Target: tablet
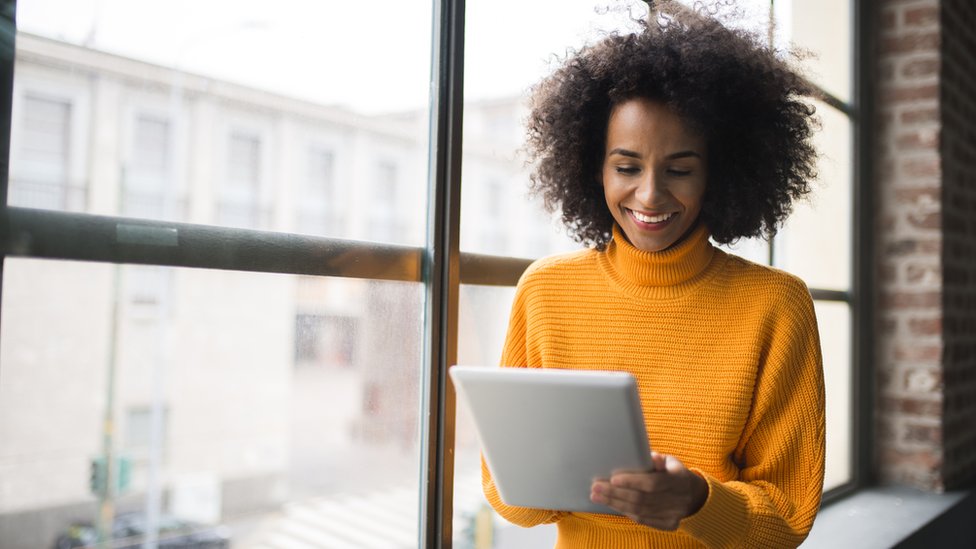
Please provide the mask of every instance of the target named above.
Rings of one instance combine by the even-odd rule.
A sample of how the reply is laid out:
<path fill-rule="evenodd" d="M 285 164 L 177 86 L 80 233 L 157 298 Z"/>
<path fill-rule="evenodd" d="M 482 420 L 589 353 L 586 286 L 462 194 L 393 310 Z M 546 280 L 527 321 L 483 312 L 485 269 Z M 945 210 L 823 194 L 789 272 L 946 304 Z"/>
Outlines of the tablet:
<path fill-rule="evenodd" d="M 510 505 L 556 510 L 619 514 L 608 507 L 591 502 L 589 496 L 593 478 L 606 478 L 617 470 L 648 470 L 652 468 L 649 445 L 635 379 L 630 373 L 580 370 L 454 366 L 449 371 L 460 399 L 470 412 L 482 446 L 482 451 L 502 500 Z"/>

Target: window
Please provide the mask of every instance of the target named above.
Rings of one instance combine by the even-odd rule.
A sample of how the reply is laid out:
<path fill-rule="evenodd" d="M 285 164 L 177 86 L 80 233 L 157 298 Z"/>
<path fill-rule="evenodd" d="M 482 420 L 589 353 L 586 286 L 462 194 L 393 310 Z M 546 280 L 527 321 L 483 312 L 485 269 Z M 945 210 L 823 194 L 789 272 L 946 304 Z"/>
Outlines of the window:
<path fill-rule="evenodd" d="M 234 131 L 229 137 L 225 180 L 221 190 L 218 218 L 220 223 L 237 227 L 258 228 L 262 226 L 260 206 L 262 148 L 259 136 L 247 132 Z"/>
<path fill-rule="evenodd" d="M 64 210 L 82 210 L 86 207 L 84 188 L 72 185 L 69 179 L 71 113 L 72 105 L 67 101 L 30 95 L 24 97 L 19 153 L 17 157 L 16 176 L 12 177 L 8 200 L 13 205 Z"/>
<path fill-rule="evenodd" d="M 393 161 L 385 160 L 378 163 L 375 168 L 375 176 L 368 205 L 370 228 L 370 239 L 388 242 L 400 240 L 400 217 L 402 213 L 398 207 L 398 167 Z"/>
<path fill-rule="evenodd" d="M 362 5 L 285 0 L 272 14 L 243 2 L 216 9 L 51 9 L 50 0 L 19 1 L 17 49 L 14 90 L 1 90 L 13 104 L 6 214 L 15 243 L 4 250 L 0 327 L 0 547 L 17 549 L 47 546 L 77 516 L 97 524 L 104 504 L 154 517 L 163 514 L 230 526 L 236 545 L 297 544 L 310 533 L 330 546 L 467 547 L 487 535 L 494 520 L 480 493 L 477 446 L 462 410 L 455 421 L 443 378 L 449 363 L 497 364 L 515 282 L 530 258 L 577 248 L 529 196 L 518 123 L 525 117 L 524 90 L 547 70 L 546 59 L 606 30 L 628 28 L 630 13 L 561 2 L 469 2 L 463 14 L 452 1 L 391 3 L 380 17 Z M 850 43 L 823 29 L 845 29 L 835 16 L 851 10 L 845 0 L 815 14 L 803 2 L 775 1 L 777 37 L 827 52 L 814 80 L 831 94 L 823 103 L 825 160 L 820 201 L 802 209 L 774 244 L 744 243 L 738 253 L 799 273 L 814 288 L 830 379 L 832 488 L 853 485 L 857 426 L 849 421 L 858 319 L 851 241 L 856 239 L 851 81 L 832 68 L 853 58 Z M 93 494 L 88 481 L 91 460 L 130 456 L 141 461 L 129 487 Z M 367 28 L 397 47 L 360 48 L 350 56 L 347 30 Z M 462 69 L 454 60 L 464 36 L 464 105 L 458 104 Z M 547 532 L 496 531 L 499 541 Z M 836 222 L 822 231 L 825 210 Z M 497 40 L 501 27 L 516 40 Z"/>
<path fill-rule="evenodd" d="M 337 236 L 342 236 L 345 219 L 341 210 L 336 185 L 336 169 L 335 154 L 331 150 L 313 146 L 308 149 L 308 166 L 302 191 L 297 198 L 300 210 L 299 215 L 299 231 L 309 234 Z"/>
<path fill-rule="evenodd" d="M 856 483 L 857 428 L 854 395 L 856 322 L 853 257 L 855 234 L 855 128 L 852 116 L 853 4 L 846 0 L 836 0 L 825 5 L 786 0 L 737 2 L 744 16 L 734 24 L 745 25 L 785 49 L 794 44 L 815 54 L 802 61 L 813 83 L 823 89 L 826 100 L 814 102 L 823 127 L 815 139 L 822 156 L 811 200 L 797 204 L 794 213 L 772 243 L 748 238 L 729 247 L 732 253 L 797 274 L 806 281 L 814 296 L 824 357 L 828 418 L 827 464 L 825 486 L 828 495 L 845 491 Z M 462 251 L 494 254 L 491 216 L 503 211 L 518 212 L 506 218 L 502 228 L 518 227 L 518 243 L 532 243 L 529 256 L 546 255 L 575 246 L 545 221 L 537 204 L 529 205 L 524 193 L 529 174 L 517 169 L 495 183 L 510 193 L 490 192 L 476 180 L 486 158 L 517 159 L 522 142 L 518 132 L 509 132 L 490 122 L 500 102 L 486 97 L 510 96 L 515 119 L 525 119 L 522 92 L 553 68 L 546 62 L 567 50 L 601 37 L 604 31 L 628 28 L 631 17 L 643 17 L 640 2 L 601 14 L 585 3 L 574 8 L 545 2 L 519 6 L 519 19 L 509 17 L 514 6 L 504 2 L 468 4 L 466 11 L 464 198 L 462 214 Z M 508 315 L 509 289 L 485 285 L 465 285 L 461 282 L 458 345 L 459 362 L 495 365 L 498 361 Z M 464 508 L 465 495 L 480 490 L 478 447 L 465 417 L 458 417 L 456 434 L 455 521 L 459 512 L 475 518 L 481 510 L 477 501 Z M 511 527 L 496 517 L 495 534 L 533 546 L 551 545 L 553 539 Z M 557 8 L 562 15 L 561 30 L 543 35 L 537 22 L 547 20 Z M 498 26 L 517 36 L 531 36 L 508 49 L 497 41 Z M 496 66 L 524 78 L 503 92 Z M 519 250 L 508 250 L 505 255 L 519 255 Z M 494 202 L 493 197 L 502 197 L 502 206 Z"/>
<path fill-rule="evenodd" d="M 125 172 L 124 188 L 122 202 L 122 215 L 155 219 L 182 220 L 184 216 L 184 204 L 175 196 L 170 196 L 176 192 L 172 187 L 175 172 L 171 160 L 171 124 L 166 118 L 149 114 L 139 114 L 135 119 L 133 131 L 131 159 Z"/>

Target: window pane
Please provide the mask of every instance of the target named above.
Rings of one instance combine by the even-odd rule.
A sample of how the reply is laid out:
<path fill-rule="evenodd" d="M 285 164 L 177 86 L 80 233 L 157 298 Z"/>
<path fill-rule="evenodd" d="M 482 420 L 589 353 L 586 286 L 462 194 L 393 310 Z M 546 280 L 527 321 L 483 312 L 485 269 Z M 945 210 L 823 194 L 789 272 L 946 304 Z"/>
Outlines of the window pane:
<path fill-rule="evenodd" d="M 214 0 L 173 9 L 172 3 L 155 0 L 80 2 L 61 0 L 26 0 L 19 2 L 13 129 L 11 204 L 196 223 L 310 234 L 420 246 L 425 240 L 432 3 L 428 0 L 381 3 L 382 18 L 366 4 L 280 0 L 271 11 L 261 3 Z M 364 28 L 380 39 L 362 40 Z"/>
<path fill-rule="evenodd" d="M 803 278 L 810 287 L 844 290 L 849 289 L 851 281 L 852 211 L 852 133 L 850 120 L 842 113 L 818 101 L 815 105 L 822 122 L 823 129 L 815 135 L 814 143 L 821 156 L 817 166 L 820 175 L 812 184 L 812 193 L 808 199 L 795 204 L 794 211 L 776 238 L 774 259 L 776 266 L 792 272 Z"/>
<path fill-rule="evenodd" d="M 785 43 L 807 51 L 810 55 L 802 63 L 811 81 L 822 87 L 828 92 L 843 101 L 850 102 L 852 90 L 852 30 L 851 19 L 852 9 L 850 0 L 826 0 L 815 2 L 800 0 L 775 0 L 777 29 Z"/>
<path fill-rule="evenodd" d="M 474 425 L 463 403 L 458 402 L 456 418 L 454 508 L 453 532 L 455 547 L 492 547 L 496 549 L 517 549 L 525 547 L 552 547 L 555 541 L 555 527 L 550 524 L 527 529 L 515 526 L 498 516 L 490 506 L 483 494 L 481 484 L 480 447 Z M 461 285 L 459 296 L 458 364 L 498 367 L 515 288 Z M 489 538 L 493 545 L 485 545 Z"/>
<path fill-rule="evenodd" d="M 464 139 L 462 174 L 461 249 L 469 252 L 528 257 L 537 257 L 580 248 L 578 244 L 568 237 L 561 223 L 551 218 L 542 208 L 541 201 L 528 196 L 529 171 L 521 150 L 524 143 L 523 121 L 527 116 L 527 89 L 554 68 L 556 56 L 563 56 L 567 50 L 599 39 L 605 31 L 636 28 L 630 17 L 644 17 L 647 8 L 635 5 L 631 14 L 624 6 L 617 9 L 597 9 L 588 2 L 569 3 L 552 0 L 528 2 L 504 0 L 489 2 L 470 2 L 466 7 Z M 507 35 L 518 36 L 519 40 L 499 40 L 498 28 L 504 28 Z"/>
<path fill-rule="evenodd" d="M 59 97 L 46 97 L 29 94 L 23 96 L 19 112 L 20 130 L 17 141 L 11 146 L 11 175 L 9 184 L 8 203 L 15 206 L 69 210 L 84 209 L 86 201 L 86 188 L 84 182 L 75 180 L 71 177 L 70 161 L 71 155 L 69 136 L 72 129 L 72 112 L 74 104 L 70 99 Z"/>
<path fill-rule="evenodd" d="M 0 370 L 0 548 L 13 549 L 48 547 L 74 524 L 95 521 L 98 501 L 89 486 L 92 461 L 103 457 L 105 407 L 111 397 L 114 429 L 110 444 L 113 459 L 126 458 L 131 480 L 114 501 L 119 517 L 144 522 L 155 500 L 162 520 L 192 520 L 210 534 L 228 532 L 235 548 L 294 546 L 310 537 L 330 547 L 415 547 L 417 542 L 420 475 L 419 425 L 423 286 L 419 284 L 185 269 L 7 258 L 4 268 Z M 109 372 L 114 364 L 114 381 L 109 392 Z M 117 319 L 113 321 L 113 300 L 117 300 Z"/>
<path fill-rule="evenodd" d="M 827 437 L 826 453 L 825 490 L 841 485 L 851 480 L 851 424 L 852 418 L 851 383 L 851 319 L 850 308 L 848 303 L 817 301 L 815 305 L 822 346 L 826 391 Z"/>

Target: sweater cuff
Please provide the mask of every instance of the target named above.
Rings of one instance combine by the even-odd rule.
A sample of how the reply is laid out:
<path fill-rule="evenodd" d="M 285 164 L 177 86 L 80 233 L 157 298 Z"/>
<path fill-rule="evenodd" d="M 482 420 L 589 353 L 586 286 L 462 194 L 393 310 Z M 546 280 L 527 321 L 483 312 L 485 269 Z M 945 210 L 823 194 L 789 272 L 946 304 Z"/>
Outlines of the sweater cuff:
<path fill-rule="evenodd" d="M 698 512 L 682 520 L 679 526 L 680 530 L 694 537 L 709 547 L 726 546 L 739 546 L 748 520 L 747 514 L 748 502 L 744 495 L 699 470 L 691 469 L 708 483 L 708 497 Z"/>

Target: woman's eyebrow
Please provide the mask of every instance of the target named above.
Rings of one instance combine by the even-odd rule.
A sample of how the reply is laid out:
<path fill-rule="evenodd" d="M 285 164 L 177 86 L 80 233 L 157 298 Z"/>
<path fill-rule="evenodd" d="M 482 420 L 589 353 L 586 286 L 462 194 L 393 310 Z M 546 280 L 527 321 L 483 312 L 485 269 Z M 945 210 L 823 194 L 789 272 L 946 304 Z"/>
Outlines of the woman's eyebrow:
<path fill-rule="evenodd" d="M 609 152 L 607 156 L 611 156 L 615 154 L 619 154 L 620 155 L 639 159 L 642 156 L 636 152 L 630 150 L 619 148 L 615 148 Z"/>
<path fill-rule="evenodd" d="M 665 157 L 666 159 L 671 160 L 690 157 L 693 157 L 701 159 L 701 155 L 693 150 L 686 150 L 673 153 Z M 607 156 L 611 156 L 615 154 L 628 157 L 636 158 L 640 159 L 642 157 L 639 153 L 629 150 L 621 148 L 615 148 L 609 152 Z"/>
<path fill-rule="evenodd" d="M 682 151 L 670 154 L 665 158 L 673 160 L 676 159 L 689 157 L 693 157 L 701 159 L 701 155 L 696 152 L 692 150 L 685 150 L 687 151 Z"/>

